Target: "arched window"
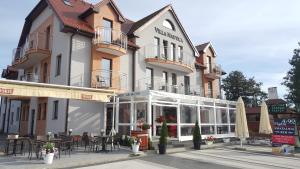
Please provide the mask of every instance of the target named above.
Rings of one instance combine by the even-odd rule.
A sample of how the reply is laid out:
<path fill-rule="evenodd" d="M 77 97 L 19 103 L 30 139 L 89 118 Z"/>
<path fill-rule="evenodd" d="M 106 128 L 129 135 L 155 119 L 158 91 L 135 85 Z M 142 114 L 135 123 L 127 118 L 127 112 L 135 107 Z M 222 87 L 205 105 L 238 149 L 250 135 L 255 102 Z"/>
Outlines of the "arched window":
<path fill-rule="evenodd" d="M 175 28 L 173 24 L 170 20 L 166 19 L 165 21 L 164 19 L 163 26 L 167 28 L 175 31 Z"/>

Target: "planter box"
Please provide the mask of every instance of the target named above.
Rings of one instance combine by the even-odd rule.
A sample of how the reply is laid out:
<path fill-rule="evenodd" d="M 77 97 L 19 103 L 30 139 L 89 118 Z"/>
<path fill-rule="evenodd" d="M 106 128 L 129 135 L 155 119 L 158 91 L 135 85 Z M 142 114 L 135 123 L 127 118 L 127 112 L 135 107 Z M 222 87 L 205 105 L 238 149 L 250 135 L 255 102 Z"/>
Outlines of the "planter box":
<path fill-rule="evenodd" d="M 139 146 L 139 150 L 143 151 L 144 150 L 148 150 L 148 130 L 143 130 L 145 131 L 131 131 L 131 136 L 137 137 L 141 139 L 141 142 Z"/>

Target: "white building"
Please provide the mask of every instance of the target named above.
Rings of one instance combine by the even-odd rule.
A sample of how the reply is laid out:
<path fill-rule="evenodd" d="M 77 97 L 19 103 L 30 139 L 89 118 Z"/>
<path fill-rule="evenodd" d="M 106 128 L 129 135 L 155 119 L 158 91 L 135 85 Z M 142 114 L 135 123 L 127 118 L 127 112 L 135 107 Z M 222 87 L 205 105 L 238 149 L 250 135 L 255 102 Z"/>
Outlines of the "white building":
<path fill-rule="evenodd" d="M 150 134 L 155 137 L 159 135 L 160 123 L 155 121 L 161 116 L 167 120 L 170 136 L 180 140 L 190 140 L 193 126 L 196 120 L 200 121 L 201 128 L 203 135 L 214 135 L 218 137 L 231 137 L 234 130 L 235 103 L 222 100 L 203 98 L 202 70 L 195 67 L 196 59 L 199 55 L 171 5 L 165 7 L 136 22 L 126 19 L 112 0 L 104 0 L 94 5 L 78 0 L 41 0 L 26 18 L 18 46 L 14 51 L 14 58 L 11 66 L 4 70 L 2 76 L 8 79 L 19 80 L 40 83 L 45 83 L 92 88 L 113 89 L 118 94 L 115 107 L 110 103 L 87 101 L 87 97 L 81 100 L 59 99 L 49 97 L 43 98 L 5 98 L 1 100 L 0 128 L 5 132 L 18 132 L 22 135 L 43 135 L 49 131 L 56 133 L 73 129 L 74 134 L 81 134 L 85 132 L 99 134 L 101 129 L 105 129 L 109 131 L 112 127 L 113 109 L 116 108 L 115 121 L 116 130 L 123 134 L 130 134 L 131 130 L 137 129 L 137 124 L 142 121 L 153 125 Z"/>

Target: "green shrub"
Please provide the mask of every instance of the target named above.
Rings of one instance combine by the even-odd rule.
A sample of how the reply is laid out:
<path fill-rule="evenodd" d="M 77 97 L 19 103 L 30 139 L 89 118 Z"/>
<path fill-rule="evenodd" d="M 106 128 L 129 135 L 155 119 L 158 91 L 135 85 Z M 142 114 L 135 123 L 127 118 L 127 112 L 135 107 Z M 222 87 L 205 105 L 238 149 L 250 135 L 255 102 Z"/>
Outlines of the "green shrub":
<path fill-rule="evenodd" d="M 168 130 L 167 125 L 165 120 L 164 120 L 161 130 L 160 135 L 159 144 L 164 145 L 162 144 L 166 145 L 167 143 Z"/>
<path fill-rule="evenodd" d="M 193 142 L 196 143 L 201 143 L 202 141 L 200 130 L 198 121 L 196 121 L 194 130 L 193 131 Z"/>

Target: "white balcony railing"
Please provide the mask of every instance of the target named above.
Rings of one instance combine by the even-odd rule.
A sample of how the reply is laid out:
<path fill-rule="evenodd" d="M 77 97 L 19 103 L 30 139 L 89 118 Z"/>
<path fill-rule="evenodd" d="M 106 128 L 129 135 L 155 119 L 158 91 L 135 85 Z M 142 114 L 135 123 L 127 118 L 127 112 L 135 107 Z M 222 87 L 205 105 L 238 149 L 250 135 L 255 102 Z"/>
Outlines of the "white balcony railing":
<path fill-rule="evenodd" d="M 23 47 L 20 47 L 13 49 L 13 64 L 21 60 L 30 52 L 36 52 L 40 50 L 40 51 L 45 52 L 50 52 L 52 48 L 52 37 L 48 32 L 48 34 L 44 32 L 36 32 L 38 33 L 33 33 L 28 36 L 25 43 Z"/>
<path fill-rule="evenodd" d="M 50 77 L 48 75 L 43 77 L 40 77 L 39 75 L 29 72 L 31 73 L 25 73 L 24 75 L 20 76 L 20 80 L 23 81 L 31 82 L 40 83 L 49 83 L 50 79 Z"/>
<path fill-rule="evenodd" d="M 204 74 L 213 74 L 217 76 L 221 76 L 222 74 L 222 72 L 221 65 L 216 64 L 212 64 L 206 63 L 206 69 L 204 70 Z"/>
<path fill-rule="evenodd" d="M 142 78 L 144 79 L 139 79 L 137 85 L 137 91 L 152 90 L 168 92 L 173 93 L 188 95 L 193 95 L 202 96 L 204 95 L 202 87 L 199 85 L 184 85 L 183 83 L 179 83 L 175 85 L 173 85 L 169 82 L 167 83 L 161 78 L 152 78 L 154 79 L 148 78 Z"/>
<path fill-rule="evenodd" d="M 119 72 L 112 71 L 108 70 L 101 69 L 92 71 L 91 75 L 86 75 L 82 74 L 74 76 L 71 79 L 71 84 L 72 86 L 85 87 L 99 88 L 108 89 L 115 89 L 124 91 L 128 90 L 128 86 L 127 82 L 128 82 L 127 74 Z M 91 83 L 89 83 L 89 82 L 91 78 Z"/>
<path fill-rule="evenodd" d="M 127 50 L 127 43 L 128 43 L 127 39 L 127 35 L 122 32 L 118 30 L 116 30 L 109 28 L 99 27 L 95 29 L 95 32 L 93 42 L 95 44 L 108 44 L 115 45 L 124 49 Z"/>
<path fill-rule="evenodd" d="M 194 55 L 179 49 L 180 48 L 169 47 L 153 45 L 154 44 L 150 44 L 143 47 L 139 50 L 139 54 L 145 58 L 145 59 L 150 58 L 160 59 L 161 60 L 168 61 L 168 63 L 172 63 L 184 66 L 193 67 L 194 67 L 195 60 L 195 56 Z"/>

